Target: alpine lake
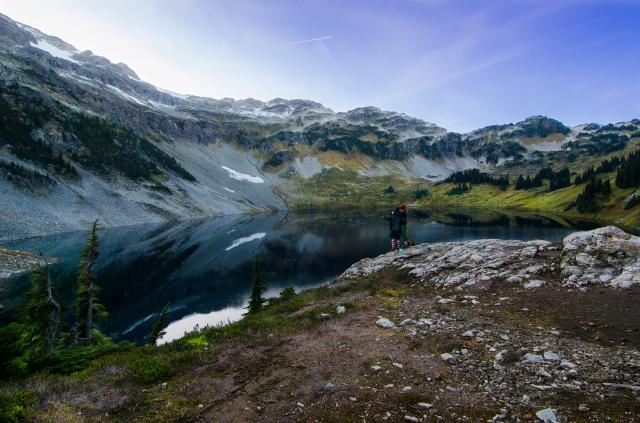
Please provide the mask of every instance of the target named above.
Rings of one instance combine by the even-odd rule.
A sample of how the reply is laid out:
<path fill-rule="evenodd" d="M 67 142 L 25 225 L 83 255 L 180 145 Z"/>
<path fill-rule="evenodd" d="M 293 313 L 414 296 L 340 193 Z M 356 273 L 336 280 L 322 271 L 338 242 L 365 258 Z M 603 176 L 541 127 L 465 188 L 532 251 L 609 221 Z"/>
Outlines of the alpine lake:
<path fill-rule="evenodd" d="M 142 343 L 163 307 L 169 303 L 166 333 L 160 342 L 168 342 L 197 327 L 225 324 L 242 318 L 251 288 L 254 257 L 259 256 L 268 278 L 266 297 L 277 296 L 284 287 L 292 286 L 298 291 L 329 283 L 361 258 L 377 256 L 389 250 L 388 210 L 369 210 L 297 213 L 280 213 L 254 216 L 240 215 L 208 219 L 112 228 L 99 230 L 100 255 L 95 269 L 101 290 L 99 297 L 109 313 L 108 319 L 100 325 L 101 331 L 117 341 L 125 339 Z M 480 239 L 542 239 L 558 241 L 578 228 L 589 229 L 591 225 L 548 216 L 493 213 L 468 211 L 464 213 L 428 210 L 409 210 L 408 238 L 417 243 L 447 242 Z M 74 232 L 6 242 L 4 247 L 56 257 L 59 261 L 49 269 L 57 294 L 68 305 L 64 311 L 68 320 L 72 318 L 77 262 L 89 232 Z M 0 326 L 11 322 L 30 285 L 29 275 L 0 282 Z"/>

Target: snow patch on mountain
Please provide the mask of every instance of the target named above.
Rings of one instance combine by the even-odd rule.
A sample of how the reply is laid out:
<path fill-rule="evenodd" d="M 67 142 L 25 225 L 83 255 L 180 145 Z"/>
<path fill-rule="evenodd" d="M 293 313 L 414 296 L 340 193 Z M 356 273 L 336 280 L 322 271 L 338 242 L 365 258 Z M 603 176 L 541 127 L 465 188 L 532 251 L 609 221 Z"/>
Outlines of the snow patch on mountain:
<path fill-rule="evenodd" d="M 60 71 L 58 74 L 63 77 L 66 78 L 73 80 L 82 84 L 90 86 L 96 88 L 98 88 L 98 86 L 95 82 L 88 78 L 78 75 L 67 72 Z"/>
<path fill-rule="evenodd" d="M 106 84 L 107 87 L 114 91 L 119 95 L 124 98 L 139 105 L 145 106 L 149 106 L 148 105 L 137 98 L 112 85 Z"/>
<path fill-rule="evenodd" d="M 155 87 L 156 90 L 163 93 L 168 94 L 174 97 L 182 99 L 186 99 L 189 98 L 189 95 L 176 93 L 168 90 L 162 89 L 158 87 Z"/>
<path fill-rule="evenodd" d="M 226 166 L 221 167 L 228 172 L 230 178 L 235 179 L 241 181 L 245 181 L 253 183 L 259 183 L 261 184 L 265 182 L 261 177 L 257 176 L 253 176 L 236 171 Z"/>
<path fill-rule="evenodd" d="M 66 51 L 59 48 L 51 44 L 43 39 L 38 39 L 36 43 L 30 42 L 31 46 L 39 49 L 44 51 L 48 53 L 52 56 L 59 58 L 78 64 L 80 63 L 72 58 L 75 52 Z"/>

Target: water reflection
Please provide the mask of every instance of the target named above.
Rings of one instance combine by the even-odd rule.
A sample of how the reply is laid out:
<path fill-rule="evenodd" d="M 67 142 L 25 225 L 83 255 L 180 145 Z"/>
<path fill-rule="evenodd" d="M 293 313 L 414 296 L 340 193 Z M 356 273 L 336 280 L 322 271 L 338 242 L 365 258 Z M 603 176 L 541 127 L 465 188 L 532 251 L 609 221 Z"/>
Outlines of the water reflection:
<path fill-rule="evenodd" d="M 216 324 L 240 319 L 250 289 L 253 257 L 260 254 L 269 277 L 269 293 L 275 295 L 286 286 L 304 289 L 330 281 L 359 259 L 380 254 L 388 249 L 388 232 L 385 220 L 386 210 L 298 215 L 277 214 L 268 216 L 233 216 L 217 219 L 117 228 L 100 231 L 101 257 L 96 268 L 99 282 L 103 289 L 100 296 L 111 315 L 101 330 L 116 339 L 127 339 L 142 342 L 158 313 L 167 302 L 170 306 L 166 339 L 174 339 L 197 325 Z M 517 216 L 481 214 L 441 213 L 430 211 L 412 211 L 409 235 L 418 242 L 437 242 L 486 238 L 537 239 L 559 239 L 571 231 L 564 222 L 537 216 Z M 75 266 L 87 233 L 71 233 L 11 242 L 6 247 L 42 253 L 60 258 L 61 262 L 51 270 L 58 292 L 71 304 L 75 289 Z M 0 323 L 7 324 L 29 282 L 24 278 L 9 282 L 0 293 L 0 303 L 6 306 L 0 314 Z M 67 311 L 69 320 L 74 307 L 68 306 Z"/>

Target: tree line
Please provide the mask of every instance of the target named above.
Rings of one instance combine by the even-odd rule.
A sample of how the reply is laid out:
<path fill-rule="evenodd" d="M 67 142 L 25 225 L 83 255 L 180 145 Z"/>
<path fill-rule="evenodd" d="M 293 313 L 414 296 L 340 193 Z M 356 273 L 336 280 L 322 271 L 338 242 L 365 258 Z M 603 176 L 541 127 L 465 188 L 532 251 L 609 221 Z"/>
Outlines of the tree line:
<path fill-rule="evenodd" d="M 640 151 L 636 150 L 630 154 L 625 158 L 621 159 L 618 168 L 618 172 L 615 181 L 616 185 L 620 188 L 631 188 L 640 186 Z"/>
<path fill-rule="evenodd" d="M 566 187 L 570 185 L 570 181 L 571 175 L 570 170 L 566 167 L 556 172 L 550 167 L 541 168 L 532 178 L 529 174 L 526 177 L 520 174 L 515 183 L 515 190 L 527 190 L 543 186 L 544 180 L 549 180 L 549 191 L 552 191 Z"/>
<path fill-rule="evenodd" d="M 620 166 L 621 160 L 619 157 L 612 157 L 614 158 L 602 160 L 601 164 L 596 167 L 591 167 L 581 173 L 577 174 L 573 184 L 579 185 L 588 181 L 594 176 L 604 173 L 614 172 Z"/>
<path fill-rule="evenodd" d="M 600 197 L 608 197 L 611 193 L 611 185 L 609 179 L 596 179 L 594 174 L 586 184 L 581 194 L 579 194 L 574 203 L 569 206 L 569 208 L 575 207 L 580 212 L 584 213 L 591 212 L 589 213 L 597 212 L 600 208 L 597 199 Z"/>
<path fill-rule="evenodd" d="M 502 190 L 506 190 L 510 183 L 508 178 L 504 176 L 500 176 L 494 177 L 484 172 L 482 172 L 478 169 L 467 169 L 469 170 L 460 171 L 452 173 L 449 177 L 444 180 L 443 183 L 468 184 L 474 185 L 475 184 L 487 184 L 497 186 Z"/>

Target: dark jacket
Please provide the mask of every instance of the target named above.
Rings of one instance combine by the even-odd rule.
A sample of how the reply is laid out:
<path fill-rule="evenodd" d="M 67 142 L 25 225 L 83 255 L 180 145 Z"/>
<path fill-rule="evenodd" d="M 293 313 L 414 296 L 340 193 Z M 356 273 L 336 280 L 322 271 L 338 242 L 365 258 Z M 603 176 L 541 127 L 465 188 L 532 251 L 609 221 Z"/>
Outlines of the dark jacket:
<path fill-rule="evenodd" d="M 391 232 L 400 232 L 402 227 L 402 220 L 401 213 L 393 211 L 389 220 L 390 225 L 389 228 Z"/>

